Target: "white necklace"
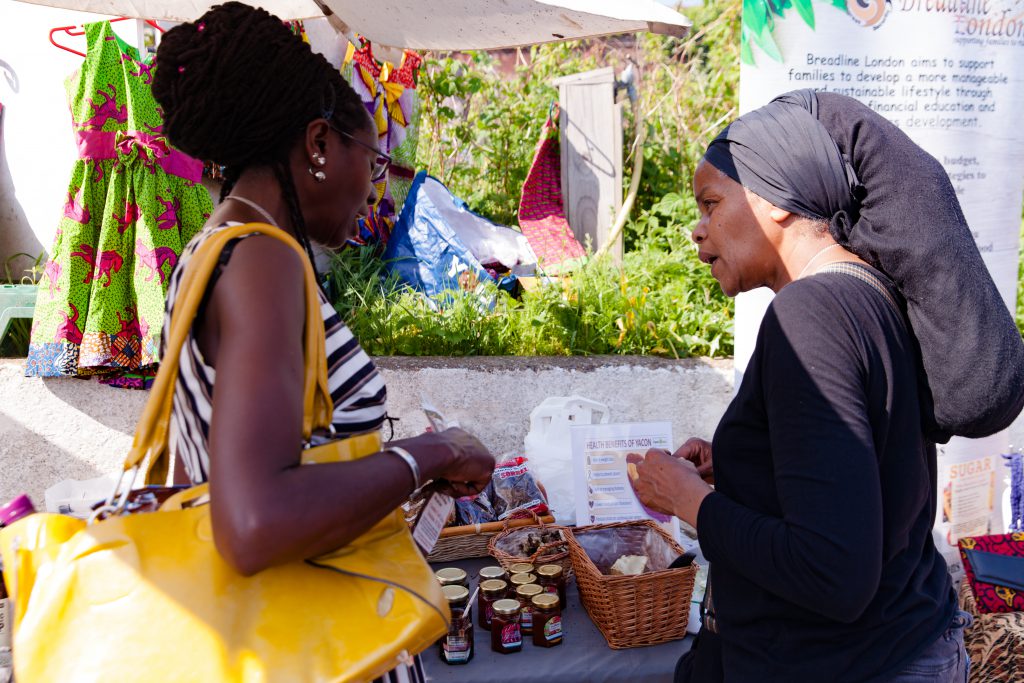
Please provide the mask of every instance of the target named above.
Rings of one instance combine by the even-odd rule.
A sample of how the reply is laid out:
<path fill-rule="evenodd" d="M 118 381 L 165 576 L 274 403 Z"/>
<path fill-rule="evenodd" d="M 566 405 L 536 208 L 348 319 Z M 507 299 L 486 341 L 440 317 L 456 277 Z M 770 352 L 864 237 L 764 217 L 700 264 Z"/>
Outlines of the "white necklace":
<path fill-rule="evenodd" d="M 259 213 L 260 215 L 266 219 L 269 224 L 275 227 L 280 227 L 269 212 L 255 202 L 244 197 L 233 195 L 229 195 L 224 199 L 230 199 L 240 202 L 249 206 Z"/>
<path fill-rule="evenodd" d="M 823 248 L 814 254 L 794 280 L 799 280 L 807 271 L 810 266 L 825 252 L 831 249 L 842 246 L 838 243 L 835 243 Z"/>

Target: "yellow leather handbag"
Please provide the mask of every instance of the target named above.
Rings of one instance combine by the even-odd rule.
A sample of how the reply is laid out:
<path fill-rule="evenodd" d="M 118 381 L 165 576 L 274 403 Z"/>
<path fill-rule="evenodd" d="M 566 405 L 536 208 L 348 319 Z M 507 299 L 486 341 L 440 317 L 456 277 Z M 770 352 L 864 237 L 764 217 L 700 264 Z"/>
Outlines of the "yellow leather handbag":
<path fill-rule="evenodd" d="M 15 679 L 27 683 L 63 683 L 83 681 L 268 682 L 367 681 L 407 662 L 446 632 L 449 615 L 437 581 L 413 541 L 400 511 L 389 514 L 366 534 L 327 556 L 271 568 L 246 578 L 224 562 L 214 546 L 206 485 L 193 487 L 170 499 L 157 512 L 122 515 L 130 483 L 116 491 L 93 522 L 52 514 L 33 514 L 0 531 L 4 573 L 13 602 Z M 180 285 L 165 355 L 121 476 L 166 471 L 168 428 L 179 355 L 212 271 L 226 242 L 234 237 L 259 232 L 288 243 L 306 262 L 305 405 L 303 433 L 307 441 L 317 429 L 329 429 L 333 404 L 327 389 L 323 326 L 314 275 L 300 246 L 286 233 L 261 223 L 229 227 L 208 238 L 190 259 Z M 305 449 L 303 465 L 352 460 L 380 450 L 378 433 Z"/>

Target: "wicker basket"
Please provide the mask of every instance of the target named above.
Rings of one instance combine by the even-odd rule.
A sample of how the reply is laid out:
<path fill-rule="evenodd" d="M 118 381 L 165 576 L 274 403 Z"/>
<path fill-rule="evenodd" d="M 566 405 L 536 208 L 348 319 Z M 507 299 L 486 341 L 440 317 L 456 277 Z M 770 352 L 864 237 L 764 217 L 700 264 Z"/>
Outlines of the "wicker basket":
<path fill-rule="evenodd" d="M 685 637 L 694 582 L 697 570 L 696 563 L 684 568 L 659 570 L 632 576 L 611 576 L 601 572 L 581 545 L 579 539 L 586 534 L 608 530 L 635 528 L 639 531 L 647 529 L 661 537 L 673 553 L 681 556 L 685 551 L 653 521 L 639 521 L 587 526 L 569 530 L 569 545 L 581 601 L 595 624 L 613 650 L 654 645 Z"/>
<path fill-rule="evenodd" d="M 488 547 L 492 537 L 507 528 L 511 529 L 537 524 L 533 519 L 518 519 L 507 522 L 498 522 L 444 528 L 435 546 L 427 558 L 428 562 L 440 563 L 489 556 Z M 548 515 L 539 519 L 546 524 L 553 523 L 555 517 Z"/>
<path fill-rule="evenodd" d="M 488 545 L 488 553 L 493 557 L 508 571 L 513 564 L 527 562 L 538 566 L 548 564 L 556 564 L 562 567 L 564 576 L 567 580 L 572 574 L 572 561 L 569 550 L 568 540 L 570 533 L 563 527 L 548 523 L 554 519 L 549 516 L 539 519 L 535 514 L 533 520 L 515 520 L 528 522 L 527 525 L 515 526 L 509 524 L 500 532 L 492 536 Z M 528 532 L 534 530 L 557 530 L 563 540 L 541 545 L 536 552 L 529 556 L 523 556 L 513 555 L 496 546 L 501 539 L 514 535 Z"/>

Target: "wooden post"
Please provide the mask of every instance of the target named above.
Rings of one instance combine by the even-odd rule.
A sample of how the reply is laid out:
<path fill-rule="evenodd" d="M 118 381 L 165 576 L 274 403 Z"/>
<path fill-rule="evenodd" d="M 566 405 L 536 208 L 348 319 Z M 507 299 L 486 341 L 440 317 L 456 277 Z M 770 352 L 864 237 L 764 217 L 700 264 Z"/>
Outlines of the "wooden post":
<path fill-rule="evenodd" d="M 567 219 L 577 239 L 586 246 L 589 237 L 590 248 L 595 251 L 605 243 L 622 202 L 623 149 L 622 104 L 615 104 L 614 90 L 615 76 L 612 67 L 556 79 L 553 83 L 559 87 L 561 112 L 560 123 L 563 201 Z M 610 248 L 610 253 L 617 261 L 622 259 L 622 237 Z"/>

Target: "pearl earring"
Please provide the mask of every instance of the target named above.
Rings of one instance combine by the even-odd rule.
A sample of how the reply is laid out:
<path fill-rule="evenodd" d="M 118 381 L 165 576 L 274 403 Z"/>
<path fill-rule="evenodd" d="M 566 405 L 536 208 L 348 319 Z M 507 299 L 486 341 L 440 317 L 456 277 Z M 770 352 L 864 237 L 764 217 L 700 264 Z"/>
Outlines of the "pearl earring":
<path fill-rule="evenodd" d="M 313 153 L 312 158 L 313 162 L 318 166 L 323 166 L 326 162 L 326 158 L 323 154 L 317 153 Z"/>
<path fill-rule="evenodd" d="M 310 166 L 307 171 L 312 175 L 314 179 L 317 183 L 323 183 L 326 179 L 326 173 L 321 170 L 317 170 Z"/>

